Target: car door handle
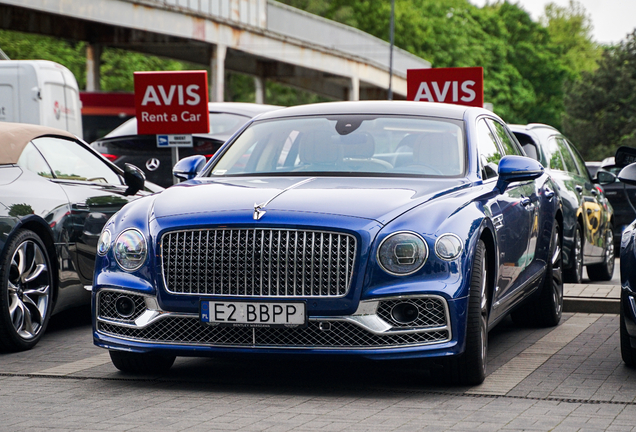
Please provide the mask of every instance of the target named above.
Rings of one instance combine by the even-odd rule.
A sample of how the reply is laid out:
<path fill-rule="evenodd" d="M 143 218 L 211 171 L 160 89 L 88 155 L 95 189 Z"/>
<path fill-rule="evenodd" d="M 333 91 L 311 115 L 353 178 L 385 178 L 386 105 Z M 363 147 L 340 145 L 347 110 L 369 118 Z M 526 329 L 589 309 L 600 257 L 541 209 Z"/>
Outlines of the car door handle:
<path fill-rule="evenodd" d="M 554 191 L 549 188 L 545 188 L 544 191 L 544 196 L 549 200 L 554 197 L 555 193 Z"/>
<path fill-rule="evenodd" d="M 580 185 L 576 185 L 575 188 L 579 194 L 582 194 L 583 190 L 583 187 Z"/>
<path fill-rule="evenodd" d="M 530 205 L 532 202 L 530 198 L 526 197 L 522 197 L 520 201 L 522 206 L 526 207 Z"/>
<path fill-rule="evenodd" d="M 589 215 L 595 212 L 599 212 L 601 210 L 594 208 L 596 209 L 589 209 L 588 207 L 587 212 L 588 216 Z"/>

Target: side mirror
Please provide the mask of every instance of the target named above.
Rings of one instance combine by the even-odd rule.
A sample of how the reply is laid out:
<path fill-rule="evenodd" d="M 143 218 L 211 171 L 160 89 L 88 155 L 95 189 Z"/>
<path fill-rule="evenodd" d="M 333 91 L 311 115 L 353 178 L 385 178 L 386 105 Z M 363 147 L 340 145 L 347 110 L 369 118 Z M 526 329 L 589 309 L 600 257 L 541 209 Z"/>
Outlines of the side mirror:
<path fill-rule="evenodd" d="M 144 188 L 144 184 L 146 179 L 143 171 L 134 165 L 125 162 L 124 167 L 124 182 L 128 187 L 126 191 L 125 190 L 125 195 L 133 195 Z"/>
<path fill-rule="evenodd" d="M 206 158 L 201 155 L 195 155 L 182 159 L 175 164 L 172 171 L 174 176 L 180 179 L 189 180 L 195 177 L 202 170 L 206 163 Z"/>
<path fill-rule="evenodd" d="M 608 171 L 600 170 L 599 170 L 596 175 L 597 176 L 593 179 L 593 183 L 597 183 L 603 185 L 611 184 L 615 182 L 617 177 L 612 173 Z"/>
<path fill-rule="evenodd" d="M 623 168 L 631 164 L 636 162 L 636 149 L 630 147 L 624 146 L 620 146 L 617 150 L 615 154 L 615 165 L 619 166 L 619 167 Z"/>
<path fill-rule="evenodd" d="M 632 163 L 621 170 L 619 174 L 618 173 L 618 178 L 621 182 L 632 185 L 636 185 L 636 163 Z"/>
<path fill-rule="evenodd" d="M 504 157 L 499 161 L 498 170 L 499 178 L 497 184 L 498 189 L 503 192 L 509 183 L 517 181 L 524 181 L 536 179 L 544 173 L 544 167 L 537 161 L 528 157 L 522 156 L 509 155 Z"/>

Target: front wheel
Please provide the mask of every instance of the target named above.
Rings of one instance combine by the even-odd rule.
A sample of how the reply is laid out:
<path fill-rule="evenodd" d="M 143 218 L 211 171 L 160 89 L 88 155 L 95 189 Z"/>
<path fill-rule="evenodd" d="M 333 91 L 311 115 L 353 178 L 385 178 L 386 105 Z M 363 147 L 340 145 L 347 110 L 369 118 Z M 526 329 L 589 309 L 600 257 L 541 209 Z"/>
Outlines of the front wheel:
<path fill-rule="evenodd" d="M 606 231 L 605 242 L 606 242 L 604 254 L 604 261 L 601 263 L 587 266 L 588 277 L 593 281 L 608 281 L 612 279 L 614 274 L 614 267 L 615 263 L 614 248 L 613 229 L 611 223 Z"/>
<path fill-rule="evenodd" d="M 571 264 L 571 268 L 563 270 L 563 277 L 565 282 L 570 283 L 581 283 L 583 271 L 583 240 L 582 231 L 580 226 L 577 222 L 574 237 L 574 241 L 569 260 Z"/>
<path fill-rule="evenodd" d="M 561 237 L 560 224 L 555 219 L 552 231 L 548 258 L 545 275 L 541 284 L 538 296 L 527 303 L 521 306 L 511 314 L 513 320 L 516 324 L 537 326 L 544 327 L 552 327 L 558 325 L 562 317 L 563 305 L 562 249 L 561 248 Z"/>
<path fill-rule="evenodd" d="M 34 232 L 27 230 L 19 230 L 7 246 L 6 252 L 0 259 L 2 269 L 0 273 L 0 351 L 13 352 L 27 350 L 35 346 L 41 338 L 47 326 L 52 312 L 53 300 L 54 272 L 46 249 L 42 241 Z"/>
<path fill-rule="evenodd" d="M 123 372 L 135 374 L 156 374 L 165 372 L 169 370 L 175 361 L 176 356 L 166 356 L 155 354 L 139 353 L 135 353 L 119 351 L 110 351 L 111 361 L 116 368 Z"/>
<path fill-rule="evenodd" d="M 471 275 L 466 333 L 466 344 L 464 353 L 457 358 L 449 359 L 446 364 L 447 376 L 452 383 L 466 385 L 478 385 L 484 381 L 486 375 L 488 336 L 488 317 L 489 313 L 488 298 L 487 251 L 483 241 L 479 240 L 476 250 Z"/>
<path fill-rule="evenodd" d="M 625 315 L 624 308 L 627 306 L 624 303 L 623 298 L 621 298 L 620 317 L 620 340 L 621 356 L 624 362 L 627 366 L 632 368 L 636 368 L 636 348 L 633 348 L 631 344 L 630 337 L 627 331 L 625 320 Z"/>

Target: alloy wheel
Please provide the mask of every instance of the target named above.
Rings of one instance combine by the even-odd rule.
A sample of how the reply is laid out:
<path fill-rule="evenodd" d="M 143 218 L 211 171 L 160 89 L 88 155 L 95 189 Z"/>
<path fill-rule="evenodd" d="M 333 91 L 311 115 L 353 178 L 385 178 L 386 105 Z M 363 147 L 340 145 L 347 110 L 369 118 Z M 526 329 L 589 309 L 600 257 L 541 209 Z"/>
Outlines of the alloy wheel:
<path fill-rule="evenodd" d="M 27 340 L 35 338 L 42 330 L 49 308 L 51 292 L 51 276 L 46 256 L 40 245 L 32 240 L 26 240 L 19 244 L 11 258 L 8 281 L 8 299 L 10 319 L 16 332 L 22 339 Z"/>

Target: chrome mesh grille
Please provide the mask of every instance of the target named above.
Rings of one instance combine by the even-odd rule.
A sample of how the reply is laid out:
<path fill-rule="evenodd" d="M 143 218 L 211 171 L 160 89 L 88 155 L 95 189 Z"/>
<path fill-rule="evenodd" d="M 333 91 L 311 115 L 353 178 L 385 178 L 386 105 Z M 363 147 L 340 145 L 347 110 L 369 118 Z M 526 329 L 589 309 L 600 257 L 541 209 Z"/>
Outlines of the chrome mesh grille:
<path fill-rule="evenodd" d="M 102 318 L 121 321 L 124 322 L 132 322 L 141 315 L 146 309 L 144 297 L 140 295 L 128 294 L 129 293 L 123 294 L 121 292 L 109 291 L 104 290 L 99 292 L 97 302 L 98 300 L 98 316 Z M 124 295 L 132 299 L 135 305 L 135 311 L 132 316 L 124 318 L 119 315 L 116 310 L 115 305 L 116 299 L 123 295 Z"/>
<path fill-rule="evenodd" d="M 346 295 L 350 286 L 356 251 L 355 237 L 348 234 L 327 232 L 273 229 L 207 229 L 170 232 L 162 236 L 162 268 L 166 290 L 176 294 L 199 294 L 270 297 L 338 297 Z"/>
<path fill-rule="evenodd" d="M 321 330 L 319 322 L 310 321 L 307 328 L 245 328 L 208 326 L 200 323 L 198 318 L 171 317 L 162 319 L 143 329 L 127 328 L 101 322 L 97 324 L 100 332 L 123 338 L 141 341 L 164 343 L 185 343 L 205 345 L 226 346 L 286 347 L 295 348 L 365 348 L 418 345 L 445 341 L 449 340 L 449 331 L 445 330 L 427 332 L 377 335 L 349 322 L 339 321 L 331 321 L 330 331 Z"/>
<path fill-rule="evenodd" d="M 444 299 L 432 297 L 433 298 L 409 298 L 384 301 L 380 301 L 377 311 L 377 315 L 385 321 L 395 327 L 409 328 L 432 327 L 438 327 L 447 325 L 447 320 Z M 391 312 L 393 307 L 400 303 L 409 303 L 415 305 L 418 309 L 418 315 L 417 319 L 410 323 L 406 324 L 395 321 L 392 317 Z"/>

